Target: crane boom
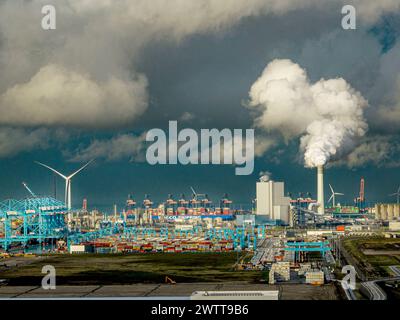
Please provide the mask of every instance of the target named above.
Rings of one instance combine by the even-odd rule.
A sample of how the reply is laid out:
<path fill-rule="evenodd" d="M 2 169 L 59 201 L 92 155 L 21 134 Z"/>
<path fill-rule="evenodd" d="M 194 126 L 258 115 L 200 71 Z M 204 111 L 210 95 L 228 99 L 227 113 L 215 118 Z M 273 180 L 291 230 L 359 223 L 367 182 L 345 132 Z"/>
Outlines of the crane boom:
<path fill-rule="evenodd" d="M 27 183 L 23 182 L 22 183 L 22 184 L 25 188 L 33 197 L 37 197 L 33 191 L 28 187 Z"/>

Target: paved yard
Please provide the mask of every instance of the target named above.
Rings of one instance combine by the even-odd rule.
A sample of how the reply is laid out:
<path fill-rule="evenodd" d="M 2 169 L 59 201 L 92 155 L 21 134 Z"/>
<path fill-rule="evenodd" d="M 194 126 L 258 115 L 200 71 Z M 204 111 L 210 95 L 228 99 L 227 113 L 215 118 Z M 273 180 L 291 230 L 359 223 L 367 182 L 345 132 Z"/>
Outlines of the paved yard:
<path fill-rule="evenodd" d="M 54 290 L 43 290 L 42 288 L 33 286 L 0 286 L 0 298 L 86 298 L 100 298 L 113 297 L 117 298 L 128 297 L 175 297 L 188 298 L 194 291 L 199 291 L 254 290 L 280 290 L 281 295 L 281 299 L 286 300 L 333 300 L 337 299 L 336 290 L 334 286 L 328 285 L 318 287 L 309 285 L 284 284 L 280 285 L 253 284 L 238 282 L 226 283 L 184 283 L 172 285 L 164 284 L 146 284 L 98 286 L 94 285 L 86 286 L 59 286 Z"/>

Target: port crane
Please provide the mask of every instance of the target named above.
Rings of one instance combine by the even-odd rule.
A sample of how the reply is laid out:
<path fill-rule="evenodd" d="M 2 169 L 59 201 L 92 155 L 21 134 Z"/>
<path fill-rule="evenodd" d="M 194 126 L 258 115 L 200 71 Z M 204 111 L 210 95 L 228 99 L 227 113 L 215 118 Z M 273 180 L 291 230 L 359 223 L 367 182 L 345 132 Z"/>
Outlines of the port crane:
<path fill-rule="evenodd" d="M 35 198 L 37 197 L 35 193 L 29 188 L 26 182 L 22 182 L 22 184 L 25 188 L 30 194 L 31 196 Z"/>

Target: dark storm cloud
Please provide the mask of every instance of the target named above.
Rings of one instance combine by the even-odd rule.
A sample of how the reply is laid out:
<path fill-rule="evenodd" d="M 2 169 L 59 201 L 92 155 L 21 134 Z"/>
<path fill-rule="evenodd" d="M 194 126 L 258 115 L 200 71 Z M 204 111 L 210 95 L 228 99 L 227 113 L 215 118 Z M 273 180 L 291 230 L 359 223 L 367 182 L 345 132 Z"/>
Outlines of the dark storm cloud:
<path fill-rule="evenodd" d="M 399 0 L 322 1 L 318 0 L 285 1 L 279 0 L 222 1 L 218 0 L 182 1 L 134 1 L 88 0 L 36 1 L 4 0 L 0 2 L 0 108 L 1 114 L 0 145 L 5 146 L 0 156 L 12 156 L 16 164 L 2 160 L 6 170 L 17 172 L 22 166 L 21 175 L 29 175 L 31 157 L 19 152 L 27 151 L 39 159 L 62 163 L 66 157 L 84 160 L 90 154 L 107 154 L 107 150 L 113 150 L 107 160 L 119 159 L 117 164 L 107 163 L 108 169 L 86 189 L 93 188 L 92 198 L 110 197 L 130 189 L 121 180 L 126 179 L 134 181 L 139 168 L 127 163 L 141 147 L 140 138 L 142 131 L 155 127 L 166 127 L 168 120 L 178 120 L 181 127 L 208 128 L 246 128 L 252 125 L 254 116 L 245 107 L 251 85 L 268 63 L 274 59 L 289 58 L 307 70 L 311 83 L 323 78 L 342 77 L 368 100 L 367 120 L 370 127 L 369 134 L 349 160 L 357 167 L 375 163 L 370 158 L 393 156 L 393 145 L 400 123 L 399 85 L 400 55 L 398 40 L 399 25 L 393 21 L 385 24 L 380 20 L 385 14 L 399 12 Z M 287 179 L 290 190 L 305 189 L 310 182 L 309 172 L 292 163 L 298 148 L 298 141 L 286 142 L 273 135 L 258 135 L 256 154 L 262 157 L 256 162 L 255 172 L 270 170 L 277 179 Z M 161 184 L 154 186 L 155 176 L 168 182 L 172 177 L 179 176 L 174 192 L 193 182 L 187 177 L 199 175 L 201 188 L 209 187 L 212 172 L 215 193 L 228 180 L 237 196 L 248 199 L 255 176 L 241 179 L 247 192 L 234 189 L 235 179 L 226 177 L 228 171 L 214 168 L 208 177 L 204 168 L 194 168 L 155 169 L 144 166 L 139 178 L 145 189 L 163 192 Z M 48 33 L 40 29 L 40 5 L 52 3 L 58 8 L 58 31 Z M 358 29 L 346 31 L 341 28 L 341 5 L 350 3 L 357 5 Z M 110 179 L 109 192 L 101 186 L 105 178 Z M 67 134 L 54 135 L 59 127 L 67 128 Z M 11 176 L 3 172 L 2 181 L 10 181 Z M 340 177 L 346 174 L 341 168 L 334 168 Z M 40 100 L 43 96 L 48 100 L 44 105 Z M 41 177 L 31 176 L 39 182 Z M 125 161 L 124 168 L 117 167 Z M 51 140 L 62 141 L 55 144 Z"/>

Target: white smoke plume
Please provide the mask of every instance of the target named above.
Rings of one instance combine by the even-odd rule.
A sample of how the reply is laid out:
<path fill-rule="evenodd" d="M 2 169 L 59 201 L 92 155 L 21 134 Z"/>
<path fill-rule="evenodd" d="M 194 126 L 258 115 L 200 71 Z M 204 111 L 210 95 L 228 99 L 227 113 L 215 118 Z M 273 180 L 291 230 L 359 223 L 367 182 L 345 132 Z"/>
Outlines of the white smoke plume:
<path fill-rule="evenodd" d="M 339 158 L 349 153 L 356 145 L 359 138 L 365 135 L 368 127 L 363 115 L 363 111 L 368 102 L 342 78 L 326 80 L 322 79 L 313 84 L 309 81 L 305 70 L 290 60 L 283 60 L 275 60 L 268 64 L 261 75 L 252 86 L 250 90 L 250 102 L 249 107 L 258 110 L 260 114 L 255 120 L 255 125 L 267 131 L 280 131 L 286 140 L 301 137 L 300 149 L 304 152 L 304 162 L 307 167 L 313 167 L 326 164 L 329 160 Z"/>
<path fill-rule="evenodd" d="M 272 173 L 268 171 L 260 171 L 259 173 L 259 177 L 260 181 L 267 182 L 270 180 L 271 180 Z"/>

